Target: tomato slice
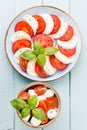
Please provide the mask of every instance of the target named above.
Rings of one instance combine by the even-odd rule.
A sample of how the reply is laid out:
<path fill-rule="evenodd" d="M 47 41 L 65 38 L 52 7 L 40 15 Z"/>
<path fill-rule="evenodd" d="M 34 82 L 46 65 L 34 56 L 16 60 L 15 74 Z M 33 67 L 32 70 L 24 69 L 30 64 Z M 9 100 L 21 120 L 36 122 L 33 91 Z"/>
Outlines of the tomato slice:
<path fill-rule="evenodd" d="M 68 65 L 69 64 L 65 64 L 58 60 L 54 55 L 50 55 L 49 59 L 52 66 L 58 70 L 64 70 Z"/>
<path fill-rule="evenodd" d="M 47 116 L 46 115 L 46 119 L 41 122 L 42 125 L 46 124 L 48 121 L 49 120 Z"/>
<path fill-rule="evenodd" d="M 37 32 L 35 33 L 39 34 L 42 33 L 45 29 L 46 24 L 43 18 L 39 15 L 33 15 L 33 17 L 37 20 L 38 24 Z"/>
<path fill-rule="evenodd" d="M 21 30 L 27 33 L 32 37 L 34 34 L 33 30 L 29 24 L 25 21 L 19 21 L 15 26 L 15 31 L 17 31 Z"/>
<path fill-rule="evenodd" d="M 30 41 L 26 39 L 22 39 L 15 41 L 12 45 L 12 50 L 14 54 L 17 50 L 18 50 L 25 47 L 31 48 L 31 41 Z"/>
<path fill-rule="evenodd" d="M 46 100 L 41 100 L 39 103 L 39 107 L 42 108 L 46 113 L 48 111 L 47 104 L 46 105 Z"/>
<path fill-rule="evenodd" d="M 45 86 L 43 85 L 38 85 L 36 86 L 35 86 L 34 90 L 37 95 L 43 95 L 46 91 L 47 90 Z"/>
<path fill-rule="evenodd" d="M 53 14 L 51 14 L 52 20 L 53 18 L 54 26 L 52 31 L 51 34 L 57 33 L 58 29 L 59 30 L 61 23 L 60 19 L 58 18 L 59 17 Z"/>
<path fill-rule="evenodd" d="M 27 66 L 29 61 L 24 59 L 21 57 L 20 58 L 20 67 L 25 73 L 27 70 Z"/>
<path fill-rule="evenodd" d="M 37 41 L 41 43 L 44 48 L 48 47 L 52 47 L 54 42 L 52 38 L 45 34 L 39 34 L 34 37 L 34 41 Z"/>
<path fill-rule="evenodd" d="M 56 97 L 48 97 L 46 100 L 47 108 L 50 109 L 54 109 L 58 107 L 58 101 Z"/>
<path fill-rule="evenodd" d="M 72 49 L 64 49 L 60 46 L 58 46 L 58 48 L 60 51 L 62 53 L 68 57 L 69 57 L 75 54 L 76 52 L 76 47 Z M 64 44 L 65 44 L 65 43 L 64 42 Z"/>
<path fill-rule="evenodd" d="M 39 77 L 45 78 L 49 76 L 45 73 L 45 72 L 43 68 L 44 67 L 41 67 L 36 61 L 35 66 L 35 71 Z"/>
<path fill-rule="evenodd" d="M 28 100 L 28 99 L 30 96 L 28 92 L 19 92 L 21 93 L 17 96 L 20 98 L 24 100 Z"/>
<path fill-rule="evenodd" d="M 74 31 L 72 27 L 70 26 L 68 26 L 68 28 L 64 35 L 59 38 L 58 39 L 62 41 L 67 41 L 71 39 L 74 33 Z"/>

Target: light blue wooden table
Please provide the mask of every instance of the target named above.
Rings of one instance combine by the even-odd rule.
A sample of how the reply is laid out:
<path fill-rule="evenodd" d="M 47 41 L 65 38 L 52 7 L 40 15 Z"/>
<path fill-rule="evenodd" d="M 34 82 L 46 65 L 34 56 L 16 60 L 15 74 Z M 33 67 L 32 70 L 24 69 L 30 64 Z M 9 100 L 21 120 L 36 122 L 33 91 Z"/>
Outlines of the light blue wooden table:
<path fill-rule="evenodd" d="M 49 83 L 55 86 L 59 93 L 62 101 L 62 106 L 61 113 L 58 120 L 52 125 L 44 129 L 47 130 L 87 130 L 87 75 L 87 25 L 87 14 L 86 16 L 87 8 L 87 4 L 86 0 L 83 2 L 84 1 L 75 0 L 77 1 L 69 0 L 2 0 L 0 3 L 0 130 L 31 130 L 31 128 L 29 128 L 22 123 L 21 122 L 16 115 L 14 110 L 11 106 L 9 102 L 10 100 L 14 98 L 22 86 L 23 86 L 31 82 L 33 82 L 32 81 L 23 77 L 13 70 L 12 66 L 10 64 L 7 59 L 4 48 L 4 38 L 6 31 L 7 28 L 12 19 L 20 12 L 25 9 L 36 5 L 50 5 L 55 6 L 62 9 L 71 15 L 74 19 L 79 27 L 80 30 L 82 35 L 82 50 L 81 55 L 78 62 L 74 68 L 70 73 L 58 80 L 50 82 Z"/>

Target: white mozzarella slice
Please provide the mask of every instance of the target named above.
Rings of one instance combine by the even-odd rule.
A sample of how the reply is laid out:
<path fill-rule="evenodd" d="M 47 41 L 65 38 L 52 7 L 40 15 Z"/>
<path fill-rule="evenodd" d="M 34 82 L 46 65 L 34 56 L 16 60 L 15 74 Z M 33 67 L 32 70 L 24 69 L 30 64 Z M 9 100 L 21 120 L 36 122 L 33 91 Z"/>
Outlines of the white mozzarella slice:
<path fill-rule="evenodd" d="M 29 89 L 28 94 L 29 92 L 30 96 L 37 95 L 33 89 Z"/>
<path fill-rule="evenodd" d="M 51 119 L 55 118 L 57 116 L 57 112 L 56 109 L 50 109 L 49 111 L 48 109 L 47 116 L 50 120 Z"/>
<path fill-rule="evenodd" d="M 56 69 L 51 65 L 49 60 L 49 56 L 46 56 L 46 62 L 43 68 L 44 68 L 45 72 L 49 75 L 53 75 L 56 71 Z"/>
<path fill-rule="evenodd" d="M 58 58 L 62 63 L 66 64 L 70 64 L 69 63 L 73 62 L 73 61 L 75 57 L 75 55 L 74 55 L 70 57 L 68 57 L 63 54 L 59 51 L 55 54 L 56 58 Z"/>
<path fill-rule="evenodd" d="M 44 94 L 45 97 L 48 98 L 46 97 L 50 97 L 54 96 L 54 92 L 50 89 L 47 89 L 47 90 Z"/>
<path fill-rule="evenodd" d="M 33 118 L 32 116 L 30 123 L 31 121 L 31 125 L 36 127 L 40 125 L 41 124 L 41 120 L 39 120 L 33 116 Z"/>
<path fill-rule="evenodd" d="M 32 76 L 37 76 L 36 72 L 35 71 L 35 64 L 36 60 L 32 60 L 34 61 L 29 61 L 27 67 L 27 73 Z"/>
<path fill-rule="evenodd" d="M 56 39 L 64 35 L 67 29 L 68 28 L 67 23 L 66 24 L 62 18 L 60 18 L 61 24 L 61 25 L 58 31 L 56 32 L 58 33 L 52 34 L 52 36 L 55 40 Z"/>
<path fill-rule="evenodd" d="M 42 96 L 38 96 L 38 100 L 41 101 L 42 100 L 46 100 L 46 99 L 45 95 L 40 95 Z"/>
<path fill-rule="evenodd" d="M 70 38 L 70 40 L 65 42 L 63 41 L 57 40 L 58 46 L 59 44 L 62 48 L 67 49 L 72 49 L 76 47 L 77 43 L 77 37 L 73 36 L 71 40 Z"/>
<path fill-rule="evenodd" d="M 50 34 L 52 32 L 54 24 L 53 21 L 52 17 L 48 14 L 41 14 L 41 18 L 42 16 L 46 24 L 45 30 L 42 32 L 45 34 Z"/>
<path fill-rule="evenodd" d="M 34 32 L 34 36 L 35 35 L 38 27 L 38 23 L 36 19 L 33 17 L 29 15 L 25 15 L 23 18 L 23 20 L 24 20 L 30 25 Z"/>
<path fill-rule="evenodd" d="M 20 62 L 20 54 L 27 50 L 32 50 L 29 48 L 23 48 L 19 49 L 19 50 L 15 52 L 14 57 L 14 59 L 15 63 L 19 64 Z"/>
<path fill-rule="evenodd" d="M 11 41 L 12 43 L 18 40 L 23 39 L 27 39 L 31 41 L 31 39 L 30 35 L 23 31 L 16 31 L 11 37 Z"/>
<path fill-rule="evenodd" d="M 23 119 L 24 121 L 28 121 L 30 117 L 30 115 L 24 118 Z"/>

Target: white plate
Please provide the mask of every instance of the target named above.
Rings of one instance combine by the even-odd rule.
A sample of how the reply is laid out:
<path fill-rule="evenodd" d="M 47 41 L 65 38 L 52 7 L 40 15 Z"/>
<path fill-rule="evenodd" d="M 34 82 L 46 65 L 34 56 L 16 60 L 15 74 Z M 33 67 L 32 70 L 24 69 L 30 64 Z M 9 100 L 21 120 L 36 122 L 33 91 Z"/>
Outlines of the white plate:
<path fill-rule="evenodd" d="M 81 49 L 81 35 L 79 30 L 75 22 L 71 16 L 65 12 L 55 7 L 49 6 L 34 6 L 36 7 L 29 8 L 23 11 L 14 18 L 10 24 L 7 30 L 5 38 L 5 50 L 8 58 L 11 64 L 16 71 L 23 76 L 29 79 L 31 79 L 37 81 L 50 81 L 60 78 L 69 72 L 75 65 L 79 57 Z M 37 14 L 41 14 L 43 13 L 54 14 L 60 17 L 62 17 L 67 24 L 72 26 L 74 29 L 75 35 L 78 39 L 78 43 L 76 47 L 77 49 L 75 56 L 75 57 L 74 61 L 70 64 L 68 66 L 65 70 L 61 71 L 57 71 L 54 75 L 50 76 L 47 78 L 34 77 L 30 75 L 25 72 L 22 71 L 19 65 L 14 62 L 13 54 L 12 49 L 12 44 L 10 39 L 12 35 L 14 32 L 14 28 L 16 23 L 23 18 L 23 16 L 27 14 L 32 15 Z"/>

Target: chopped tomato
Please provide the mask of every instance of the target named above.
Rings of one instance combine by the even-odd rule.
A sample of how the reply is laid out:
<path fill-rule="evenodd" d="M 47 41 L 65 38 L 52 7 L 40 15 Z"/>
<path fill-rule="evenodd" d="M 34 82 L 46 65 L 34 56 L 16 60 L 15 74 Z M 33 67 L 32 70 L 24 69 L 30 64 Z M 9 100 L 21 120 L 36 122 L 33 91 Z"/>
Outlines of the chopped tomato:
<path fill-rule="evenodd" d="M 46 105 L 46 100 L 41 100 L 39 103 L 39 107 L 42 108 L 46 113 L 48 111 L 47 104 Z"/>
<path fill-rule="evenodd" d="M 21 57 L 20 58 L 20 68 L 24 71 L 26 72 L 27 70 L 28 60 L 24 59 Z"/>
<path fill-rule="evenodd" d="M 54 41 L 53 40 L 52 38 L 45 34 L 39 34 L 34 37 L 34 41 L 37 41 L 41 43 L 44 48 L 53 46 Z"/>
<path fill-rule="evenodd" d="M 50 55 L 49 59 L 52 66 L 57 69 L 60 70 L 64 70 L 68 65 L 63 63 L 57 59 L 54 55 Z"/>
<path fill-rule="evenodd" d="M 43 68 L 44 67 L 41 67 L 36 61 L 35 66 L 35 71 L 37 74 L 39 76 L 43 78 L 49 77 L 48 76 L 45 72 Z"/>
<path fill-rule="evenodd" d="M 59 17 L 53 14 L 51 14 L 52 20 L 53 18 L 54 25 L 53 29 L 51 33 L 52 34 L 57 33 L 58 29 L 59 30 L 61 23 L 59 18 L 57 18 Z"/>
<path fill-rule="evenodd" d="M 48 121 L 49 120 L 47 116 L 46 115 L 46 119 L 44 120 L 42 120 L 41 124 L 46 124 Z"/>
<path fill-rule="evenodd" d="M 45 29 L 46 24 L 43 18 L 39 15 L 33 15 L 33 17 L 37 20 L 38 24 L 37 32 L 35 33 L 39 34 L 42 33 Z"/>
<path fill-rule="evenodd" d="M 34 34 L 33 30 L 29 24 L 25 21 L 20 21 L 16 24 L 15 29 L 15 31 L 17 31 L 21 30 L 27 33 L 32 37 Z"/>
<path fill-rule="evenodd" d="M 71 39 L 74 33 L 74 31 L 72 27 L 70 26 L 68 26 L 68 28 L 64 35 L 59 38 L 58 39 L 62 41 L 67 41 Z"/>
<path fill-rule="evenodd" d="M 14 54 L 17 50 L 18 50 L 25 47 L 31 48 L 31 41 L 30 41 L 26 39 L 22 39 L 15 41 L 12 45 L 12 50 Z"/>
<path fill-rule="evenodd" d="M 60 46 L 58 46 L 58 48 L 60 51 L 62 53 L 68 57 L 69 57 L 75 54 L 76 52 L 76 47 L 72 49 L 64 49 Z M 64 44 L 65 44 L 65 43 L 64 42 Z"/>
<path fill-rule="evenodd" d="M 37 95 L 43 95 L 46 91 L 47 90 L 45 86 L 43 85 L 38 85 L 36 86 L 35 86 L 34 90 Z"/>
<path fill-rule="evenodd" d="M 58 101 L 56 97 L 48 97 L 46 100 L 47 108 L 49 109 L 53 109 L 58 107 Z"/>
<path fill-rule="evenodd" d="M 28 92 L 19 92 L 21 93 L 17 96 L 20 98 L 25 100 L 29 100 L 28 99 L 30 96 Z"/>

